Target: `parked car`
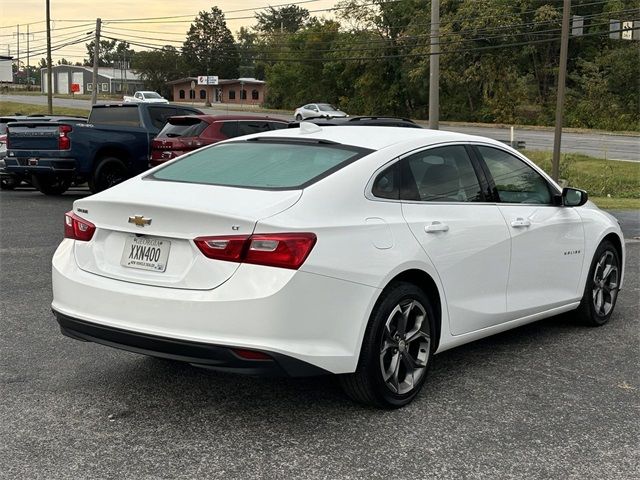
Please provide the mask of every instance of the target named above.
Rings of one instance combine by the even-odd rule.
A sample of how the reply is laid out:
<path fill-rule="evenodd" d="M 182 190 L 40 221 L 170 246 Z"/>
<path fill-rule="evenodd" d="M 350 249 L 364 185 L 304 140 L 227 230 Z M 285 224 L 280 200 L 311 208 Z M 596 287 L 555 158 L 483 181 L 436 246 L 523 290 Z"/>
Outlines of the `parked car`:
<path fill-rule="evenodd" d="M 195 116 L 183 116 L 170 118 L 164 128 L 152 142 L 152 148 L 150 166 L 156 166 L 178 156 L 201 147 L 234 137 L 273 130 L 287 128 L 288 121 L 266 116 L 230 115 L 197 115 Z"/>
<path fill-rule="evenodd" d="M 347 117 L 348 115 L 344 112 L 338 109 L 332 105 L 327 103 L 310 103 L 312 104 L 307 104 L 295 110 L 294 115 L 295 120 L 299 121 L 307 118 L 316 117 L 334 118 L 337 117 Z"/>
<path fill-rule="evenodd" d="M 315 117 L 308 117 L 303 121 L 313 123 L 320 126 L 377 126 L 395 127 L 418 128 L 423 128 L 411 119 L 397 117 L 375 116 L 358 116 L 356 117 L 341 117 L 337 118 Z M 294 121 L 289 123 L 288 128 L 300 128 L 300 121 Z"/>
<path fill-rule="evenodd" d="M 22 122 L 27 121 L 50 122 L 68 121 L 77 123 L 86 122 L 86 117 L 46 115 L 37 115 L 20 115 L 5 117 L 0 117 L 0 189 L 5 190 L 13 190 L 23 182 L 29 182 L 30 177 L 21 174 L 8 172 L 6 168 L 6 162 L 8 137 L 7 135 L 8 125 L 18 125 Z"/>
<path fill-rule="evenodd" d="M 98 192 L 140 173 L 148 168 L 152 140 L 164 126 L 168 118 L 177 115 L 202 114 L 201 110 L 188 106 L 182 106 L 146 103 L 129 103 L 125 104 L 101 105 L 93 106 L 87 123 L 65 121 L 55 122 L 34 121 L 9 124 L 9 145 L 5 168 L 8 172 L 28 178 L 43 194 L 58 195 L 64 193 L 74 181 L 79 184 L 88 181 L 91 192 Z"/>
<path fill-rule="evenodd" d="M 392 409 L 409 403 L 420 391 L 435 353 L 547 317 L 571 311 L 587 325 L 598 326 L 610 320 L 623 279 L 625 243 L 617 220 L 588 201 L 586 191 L 559 187 L 545 172 L 511 147 L 487 138 L 425 129 L 332 126 L 328 129 L 304 123 L 301 128 L 275 131 L 224 141 L 185 155 L 94 196 L 76 200 L 65 218 L 65 237 L 53 257 L 53 309 L 63 333 L 73 338 L 225 371 L 292 375 L 339 374 L 345 391 L 356 401 Z"/>
<path fill-rule="evenodd" d="M 153 91 L 136 91 L 133 96 L 124 96 L 122 100 L 126 103 L 134 102 L 139 103 L 169 103 L 169 101 L 157 93 Z"/>

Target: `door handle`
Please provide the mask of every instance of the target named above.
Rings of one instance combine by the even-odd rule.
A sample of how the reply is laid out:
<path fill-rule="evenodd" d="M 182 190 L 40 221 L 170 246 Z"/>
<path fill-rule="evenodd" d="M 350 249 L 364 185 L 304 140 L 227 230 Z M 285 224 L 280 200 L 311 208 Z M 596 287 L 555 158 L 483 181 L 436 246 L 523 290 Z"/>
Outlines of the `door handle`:
<path fill-rule="evenodd" d="M 442 223 L 438 221 L 433 221 L 432 223 L 426 226 L 425 227 L 425 232 L 427 233 L 446 232 L 449 230 L 449 226 L 446 224 Z"/>
<path fill-rule="evenodd" d="M 527 219 L 525 219 L 521 217 L 517 217 L 516 219 L 511 222 L 511 226 L 517 228 L 529 227 L 532 223 Z"/>

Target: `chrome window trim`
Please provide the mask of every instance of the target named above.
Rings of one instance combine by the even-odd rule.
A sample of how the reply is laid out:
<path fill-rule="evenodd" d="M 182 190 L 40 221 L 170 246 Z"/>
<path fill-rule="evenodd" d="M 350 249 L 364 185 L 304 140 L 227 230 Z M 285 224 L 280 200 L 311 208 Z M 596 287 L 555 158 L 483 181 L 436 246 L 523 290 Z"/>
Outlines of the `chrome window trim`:
<path fill-rule="evenodd" d="M 371 201 L 427 205 L 489 205 L 518 206 L 559 207 L 558 205 L 548 204 L 520 203 L 494 202 L 457 202 L 423 201 L 379 198 L 373 195 L 372 190 L 373 184 L 378 175 L 383 171 L 406 158 L 420 152 L 445 146 L 483 146 L 495 148 L 503 151 L 514 156 L 539 173 L 557 195 L 561 194 L 562 189 L 553 181 L 549 175 L 527 158 L 515 150 L 508 147 L 488 142 L 474 140 L 470 141 L 452 141 L 436 143 L 425 147 L 419 147 L 392 159 L 374 171 L 366 185 L 365 190 L 365 198 Z"/>

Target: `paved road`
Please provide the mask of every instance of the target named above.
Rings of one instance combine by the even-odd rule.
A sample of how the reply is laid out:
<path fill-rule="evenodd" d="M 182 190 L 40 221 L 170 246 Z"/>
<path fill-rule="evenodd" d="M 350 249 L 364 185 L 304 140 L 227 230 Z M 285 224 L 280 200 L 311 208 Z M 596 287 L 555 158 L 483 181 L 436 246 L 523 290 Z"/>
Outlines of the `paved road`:
<path fill-rule="evenodd" d="M 596 133 L 565 133 L 563 135 L 562 149 L 563 153 L 580 153 L 597 157 L 615 160 L 640 161 L 640 136 L 611 135 Z M 516 140 L 524 140 L 528 149 L 536 150 L 551 151 L 553 147 L 553 132 L 549 130 L 540 130 L 518 129 L 515 133 Z M 443 125 L 442 129 L 468 134 L 484 136 L 501 140 L 509 140 L 510 134 L 509 129 L 477 126 Z M 0 100 L 46 105 L 46 96 L 36 96 L 2 95 Z M 79 108 L 89 108 L 90 103 L 86 100 L 54 99 L 54 105 Z M 202 109 L 206 112 L 213 114 L 223 114 L 235 111 L 222 108 Z M 262 114 L 250 111 L 245 113 L 258 115 Z M 283 118 L 292 119 L 283 115 Z"/>
<path fill-rule="evenodd" d="M 59 198 L 49 198 L 31 190 L 0 193 L 0 479 L 112 479 L 200 478 L 223 479 L 431 479 L 632 479 L 640 472 L 640 395 L 638 319 L 640 291 L 640 243 L 629 243 L 628 282 L 610 324 L 597 330 L 578 326 L 565 317 L 552 318 L 437 355 L 426 387 L 413 404 L 399 411 L 385 412 L 359 407 L 345 398 L 332 378 L 300 379 L 258 379 L 225 375 L 69 339 L 61 335 L 50 312 L 50 259 L 62 236 L 62 216 L 85 191 L 71 191 Z"/>

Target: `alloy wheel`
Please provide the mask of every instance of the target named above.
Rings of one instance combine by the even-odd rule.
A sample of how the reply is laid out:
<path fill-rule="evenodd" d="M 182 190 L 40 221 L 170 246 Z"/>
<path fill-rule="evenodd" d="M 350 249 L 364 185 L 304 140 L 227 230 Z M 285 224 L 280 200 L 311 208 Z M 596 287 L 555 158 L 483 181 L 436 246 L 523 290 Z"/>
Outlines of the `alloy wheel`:
<path fill-rule="evenodd" d="M 430 344 L 429 323 L 424 305 L 413 299 L 408 299 L 399 303 L 391 312 L 386 321 L 380 348 L 380 365 L 382 376 L 386 386 L 393 392 L 400 395 L 408 393 L 417 385 L 425 374 L 429 355 Z"/>
<path fill-rule="evenodd" d="M 619 273 L 616 257 L 611 251 L 608 250 L 603 253 L 598 262 L 594 271 L 593 280 L 592 298 L 595 311 L 598 315 L 603 317 L 608 315 L 613 308 L 618 291 Z"/>

